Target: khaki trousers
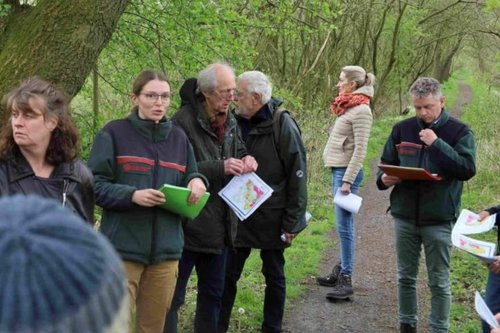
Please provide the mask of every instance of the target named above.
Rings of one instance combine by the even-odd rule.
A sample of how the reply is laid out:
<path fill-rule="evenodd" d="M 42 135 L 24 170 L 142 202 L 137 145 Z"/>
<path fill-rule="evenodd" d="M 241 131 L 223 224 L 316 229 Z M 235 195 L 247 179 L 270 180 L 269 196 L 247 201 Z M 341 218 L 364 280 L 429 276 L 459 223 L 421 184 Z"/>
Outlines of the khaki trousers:
<path fill-rule="evenodd" d="M 136 324 L 138 333 L 162 333 L 165 320 L 165 314 L 169 311 L 176 284 L 178 273 L 178 260 L 168 260 L 155 265 L 146 265 L 139 263 L 128 261 L 124 261 L 124 265 L 128 280 L 128 289 L 130 301 L 129 310 L 130 310 L 129 333 L 133 333 L 136 331 L 133 323 L 134 310 L 136 310 Z"/>

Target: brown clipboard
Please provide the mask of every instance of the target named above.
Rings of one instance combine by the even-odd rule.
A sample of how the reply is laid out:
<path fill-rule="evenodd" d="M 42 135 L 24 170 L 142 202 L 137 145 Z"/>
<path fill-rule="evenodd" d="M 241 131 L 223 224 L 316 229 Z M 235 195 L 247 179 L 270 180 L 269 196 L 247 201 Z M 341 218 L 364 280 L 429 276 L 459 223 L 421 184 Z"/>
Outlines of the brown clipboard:
<path fill-rule="evenodd" d="M 398 177 L 403 180 L 424 180 L 437 181 L 443 179 L 440 176 L 430 173 L 426 170 L 422 168 L 406 167 L 392 165 L 380 164 L 379 163 L 378 168 L 382 170 L 385 174 Z"/>

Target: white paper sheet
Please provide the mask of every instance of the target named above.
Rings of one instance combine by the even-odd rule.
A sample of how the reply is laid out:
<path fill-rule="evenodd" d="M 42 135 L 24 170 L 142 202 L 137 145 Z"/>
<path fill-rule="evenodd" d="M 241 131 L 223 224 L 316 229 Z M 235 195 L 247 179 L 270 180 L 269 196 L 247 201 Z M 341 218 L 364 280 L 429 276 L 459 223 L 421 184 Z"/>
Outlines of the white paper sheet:
<path fill-rule="evenodd" d="M 491 263 L 496 261 L 495 255 L 496 251 L 496 244 L 491 242 L 487 242 L 474 239 L 461 234 L 453 230 L 452 235 L 452 242 L 454 246 L 470 253 L 487 263 Z"/>
<path fill-rule="evenodd" d="M 463 209 L 460 214 L 458 218 L 454 227 L 454 230 L 459 233 L 464 235 L 482 233 L 488 231 L 495 225 L 496 213 L 483 220 L 479 220 L 479 215 L 467 209 Z"/>
<path fill-rule="evenodd" d="M 239 176 L 234 176 L 231 180 L 219 193 L 219 194 L 223 199 L 233 210 L 241 221 L 247 218 L 264 202 L 272 195 L 273 191 L 262 179 L 252 172 Z"/>
<path fill-rule="evenodd" d="M 500 328 L 500 326 L 494 315 L 488 307 L 484 300 L 481 296 L 478 291 L 475 291 L 475 308 L 481 319 L 482 319 L 492 327 L 495 328 Z"/>
<path fill-rule="evenodd" d="M 335 204 L 344 209 L 354 214 L 358 213 L 362 203 L 362 198 L 356 194 L 350 193 L 347 195 L 341 193 L 339 188 L 334 197 L 334 204 Z"/>
<path fill-rule="evenodd" d="M 493 228 L 495 224 L 496 214 L 490 216 L 480 222 L 478 215 L 466 209 L 463 209 L 460 214 L 456 222 L 452 231 L 452 245 L 473 255 L 480 259 L 487 264 L 496 261 L 495 255 L 496 253 L 496 244 L 492 242 L 488 242 L 477 240 L 464 235 L 482 233 L 488 231 Z"/>

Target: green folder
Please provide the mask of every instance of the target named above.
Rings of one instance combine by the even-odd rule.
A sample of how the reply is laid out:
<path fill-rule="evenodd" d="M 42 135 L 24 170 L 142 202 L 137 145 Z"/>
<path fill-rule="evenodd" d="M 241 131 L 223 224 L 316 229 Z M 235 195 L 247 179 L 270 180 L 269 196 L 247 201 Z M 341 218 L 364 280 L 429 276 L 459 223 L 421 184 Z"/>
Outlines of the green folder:
<path fill-rule="evenodd" d="M 166 202 L 160 206 L 160 207 L 169 211 L 191 219 L 197 217 L 205 205 L 210 195 L 207 191 L 198 202 L 197 204 L 191 205 L 188 204 L 188 198 L 191 193 L 191 189 L 165 184 L 159 189 L 165 196 Z"/>

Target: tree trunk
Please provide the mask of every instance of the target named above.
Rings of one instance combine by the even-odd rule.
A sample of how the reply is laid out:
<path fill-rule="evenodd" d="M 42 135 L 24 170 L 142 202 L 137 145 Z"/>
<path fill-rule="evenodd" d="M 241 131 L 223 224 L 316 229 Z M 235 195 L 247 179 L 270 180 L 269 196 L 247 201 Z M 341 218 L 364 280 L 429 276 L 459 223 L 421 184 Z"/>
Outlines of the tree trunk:
<path fill-rule="evenodd" d="M 20 5 L 14 1 L 8 16 L 2 18 L 3 28 L 0 32 L 0 97 L 21 81 L 30 76 L 37 75 L 50 81 L 57 85 L 71 97 L 78 93 L 96 62 L 101 51 L 107 44 L 117 25 L 118 20 L 128 5 L 129 0 L 90 0 L 80 1 L 54 0 L 41 0 L 34 6 Z"/>

